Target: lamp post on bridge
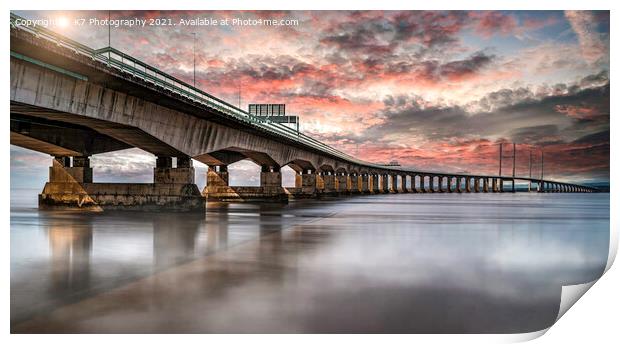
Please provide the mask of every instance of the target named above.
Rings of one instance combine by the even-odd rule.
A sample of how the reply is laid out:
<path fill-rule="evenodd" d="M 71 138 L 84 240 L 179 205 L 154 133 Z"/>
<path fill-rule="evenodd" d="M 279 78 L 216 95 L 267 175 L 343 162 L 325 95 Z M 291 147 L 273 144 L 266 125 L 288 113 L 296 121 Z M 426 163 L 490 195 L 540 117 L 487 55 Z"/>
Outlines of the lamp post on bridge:
<path fill-rule="evenodd" d="M 195 47 L 196 45 L 196 32 L 192 32 L 193 38 L 193 87 L 196 88 L 196 61 L 195 57 L 196 51 Z"/>
<path fill-rule="evenodd" d="M 503 142 L 500 142 L 499 145 L 499 171 L 498 175 L 500 178 L 501 181 L 502 170 L 502 166 L 503 150 Z"/>
<path fill-rule="evenodd" d="M 531 192 L 532 180 L 531 181 L 532 175 L 532 152 L 530 148 L 529 153 L 529 178 L 528 188 L 528 192 Z"/>
<path fill-rule="evenodd" d="M 512 158 L 513 162 L 512 171 L 512 191 L 514 194 L 515 190 L 515 183 L 516 165 L 516 144 L 517 143 L 513 142 L 513 154 Z"/>

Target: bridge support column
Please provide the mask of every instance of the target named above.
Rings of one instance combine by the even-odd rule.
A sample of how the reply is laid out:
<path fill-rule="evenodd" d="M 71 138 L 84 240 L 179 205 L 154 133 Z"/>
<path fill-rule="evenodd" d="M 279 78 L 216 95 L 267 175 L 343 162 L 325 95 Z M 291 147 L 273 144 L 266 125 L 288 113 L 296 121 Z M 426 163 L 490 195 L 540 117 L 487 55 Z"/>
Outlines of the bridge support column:
<path fill-rule="evenodd" d="M 320 186 L 321 188 L 319 190 L 321 194 L 325 194 L 332 195 L 336 193 L 335 184 L 335 175 L 330 171 L 325 171 L 327 172 L 322 172 L 320 173 L 318 178 L 320 181 Z"/>
<path fill-rule="evenodd" d="M 362 175 L 361 173 L 360 180 L 361 184 L 360 187 L 360 191 L 365 194 L 369 193 L 370 191 L 369 179 L 369 175 L 367 173 L 363 173 Z"/>
<path fill-rule="evenodd" d="M 282 184 L 282 178 L 281 173 L 279 167 L 263 166 L 261 167 L 260 182 L 260 186 L 266 188 L 280 188 Z"/>
<path fill-rule="evenodd" d="M 430 175 L 429 178 L 429 185 L 428 192 L 430 193 L 434 193 L 435 191 L 435 177 L 434 175 Z"/>
<path fill-rule="evenodd" d="M 498 186 L 499 192 L 504 192 L 504 180 L 501 178 L 499 178 L 498 182 Z"/>
<path fill-rule="evenodd" d="M 399 192 L 406 193 L 410 192 L 409 191 L 409 189 L 407 187 L 407 175 L 401 175 L 401 186 Z"/>
<path fill-rule="evenodd" d="M 348 177 L 346 173 L 337 173 L 336 178 L 336 186 L 338 193 L 347 193 L 347 183 Z"/>
<path fill-rule="evenodd" d="M 465 191 L 466 193 L 470 193 L 471 191 L 471 177 L 465 177 Z"/>
<path fill-rule="evenodd" d="M 480 192 L 479 185 L 480 183 L 480 179 L 476 177 L 473 178 L 474 182 L 474 191 L 475 193 L 479 193 Z"/>
<path fill-rule="evenodd" d="M 544 192 L 544 188 L 545 186 L 543 181 L 538 181 L 537 186 L 537 192 Z"/>
<path fill-rule="evenodd" d="M 207 187 L 228 187 L 229 183 L 229 177 L 226 164 L 219 166 L 208 166 L 207 177 Z"/>
<path fill-rule="evenodd" d="M 312 198 L 317 196 L 317 181 L 318 177 L 317 173 L 313 170 L 302 170 L 296 174 L 295 187 L 295 191 L 291 192 L 289 188 L 290 197 L 295 198 Z"/>
<path fill-rule="evenodd" d="M 489 187 L 488 178 L 486 177 L 484 178 L 483 179 L 483 191 L 484 193 L 488 193 L 489 191 Z"/>
<path fill-rule="evenodd" d="M 425 175 L 419 175 L 419 185 L 420 191 L 421 193 L 425 193 L 427 192 L 426 188 L 426 184 Z"/>
<path fill-rule="evenodd" d="M 71 183 L 75 182 L 80 183 L 92 183 L 93 180 L 92 175 L 92 169 L 90 166 L 90 161 L 89 157 L 81 156 L 73 157 L 73 166 L 71 166 L 71 157 L 54 157 L 52 166 L 49 169 L 49 182 L 64 183 Z"/>
<path fill-rule="evenodd" d="M 410 184 L 409 192 L 414 193 L 418 192 L 417 191 L 415 187 L 415 176 L 413 175 L 407 175 L 409 176 Z"/>
<path fill-rule="evenodd" d="M 371 177 L 371 192 L 375 194 L 380 192 L 380 186 L 379 175 L 377 174 L 372 174 Z"/>
<path fill-rule="evenodd" d="M 194 171 L 189 156 L 186 161 L 181 157 L 181 168 L 172 168 L 172 161 L 170 157 L 159 157 L 154 172 L 154 183 L 93 183 L 92 170 L 88 156 L 74 156 L 72 167 L 70 157 L 65 156 L 54 158 L 49 171 L 49 179 L 39 197 L 39 208 L 60 208 L 81 209 L 99 211 L 110 209 L 123 210 L 160 210 L 191 211 L 195 210 L 204 211 L 205 199 L 201 194 L 194 182 Z M 183 166 L 184 162 L 190 167 Z"/>
<path fill-rule="evenodd" d="M 396 193 L 398 193 L 399 192 L 398 175 L 390 175 L 392 182 L 391 188 L 391 192 Z"/>
<path fill-rule="evenodd" d="M 453 177 L 454 176 L 448 176 L 447 179 L 447 192 L 449 193 L 453 193 L 452 185 Z"/>
<path fill-rule="evenodd" d="M 353 193 L 357 194 L 361 192 L 360 187 L 360 182 L 359 184 L 360 178 L 357 173 L 354 173 L 349 176 L 350 182 L 350 192 Z"/>
<path fill-rule="evenodd" d="M 157 157 L 156 166 L 154 169 L 154 183 L 164 183 L 195 184 L 195 172 L 192 163 L 191 158 L 187 157 L 177 157 L 177 168 L 172 167 L 172 157 Z"/>
<path fill-rule="evenodd" d="M 390 192 L 389 179 L 389 175 L 387 174 L 383 174 L 382 177 L 382 192 L 384 193 L 388 193 Z"/>

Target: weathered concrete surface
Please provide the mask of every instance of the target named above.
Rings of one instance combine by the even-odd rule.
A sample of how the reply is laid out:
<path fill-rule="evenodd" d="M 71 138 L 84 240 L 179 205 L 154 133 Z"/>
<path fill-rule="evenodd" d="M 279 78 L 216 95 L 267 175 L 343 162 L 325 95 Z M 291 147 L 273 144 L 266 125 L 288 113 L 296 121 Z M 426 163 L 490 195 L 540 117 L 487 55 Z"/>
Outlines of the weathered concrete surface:
<path fill-rule="evenodd" d="M 205 187 L 203 194 L 209 201 L 236 202 L 241 201 L 246 202 L 287 202 L 289 197 L 289 192 L 283 187 L 264 187 L 234 186 L 222 186 L 218 187 Z"/>
<path fill-rule="evenodd" d="M 131 148 L 132 146 L 109 137 L 89 128 L 61 122 L 57 122 L 35 117 L 23 116 L 12 112 L 10 122 L 10 127 L 11 131 L 10 142 L 15 145 L 40 152 L 57 156 L 85 156 Z"/>
<path fill-rule="evenodd" d="M 296 174 L 296 186 L 293 188 L 287 187 L 286 190 L 289 195 L 289 198 L 297 199 L 310 198 L 315 198 L 318 196 L 317 187 L 317 174 L 311 172 L 309 173 L 307 172 L 303 174 Z"/>
<path fill-rule="evenodd" d="M 336 176 L 332 174 L 321 174 L 317 176 L 317 192 L 321 195 L 333 195 L 337 194 L 336 185 Z"/>
<path fill-rule="evenodd" d="M 69 208 L 100 211 L 105 210 L 159 210 L 164 209 L 174 211 L 204 211 L 205 199 L 195 184 L 191 183 L 154 183 L 150 184 L 122 183 L 92 183 L 92 170 L 86 157 L 74 157 L 74 166 L 68 166 L 69 161 L 68 157 L 53 158 L 53 163 L 49 170 L 49 179 L 39 197 L 39 207 L 43 209 L 50 208 L 59 209 Z"/>
<path fill-rule="evenodd" d="M 361 192 L 360 185 L 360 181 L 361 177 L 357 175 L 351 175 L 350 177 L 349 175 L 350 185 L 350 192 L 354 194 L 357 194 Z"/>
<path fill-rule="evenodd" d="M 336 188 L 338 193 L 343 194 L 348 193 L 348 176 L 344 174 L 340 174 L 336 176 Z"/>
<path fill-rule="evenodd" d="M 220 170 L 216 171 L 213 167 L 209 167 L 207 174 L 207 183 L 201 194 L 208 200 L 214 201 L 231 202 L 239 201 L 250 202 L 266 201 L 281 202 L 288 202 L 289 193 L 285 188 L 281 187 L 281 176 L 280 172 L 261 172 L 261 182 L 264 186 L 255 187 L 229 186 L 228 174 L 226 166 L 220 166 Z"/>
<path fill-rule="evenodd" d="M 160 105 L 92 82 L 80 80 L 15 59 L 11 58 L 11 112 L 23 115 L 70 123 L 91 128 L 105 135 L 158 155 L 176 156 L 185 154 L 207 164 L 211 164 L 218 159 L 210 154 L 224 151 L 237 152 L 245 157 L 253 158 L 252 154 L 265 154 L 279 166 L 284 166 L 293 161 L 304 161 L 314 168 L 325 165 L 338 169 L 352 170 L 352 164 L 287 144 L 231 126 L 226 126 L 206 119 L 210 115 L 204 110 L 201 117 Z M 51 110 L 42 112 L 37 109 Z M 195 114 L 201 113 L 197 108 Z"/>
<path fill-rule="evenodd" d="M 377 174 L 373 174 L 371 180 L 371 192 L 374 193 L 380 193 L 380 176 Z"/>
<path fill-rule="evenodd" d="M 154 210 L 187 211 L 205 211 L 205 199 L 195 184 L 157 184 L 113 183 L 70 183 L 48 182 L 39 196 L 39 205 L 41 209 L 51 208 L 56 209 L 60 208 L 94 210 L 98 211 L 105 210 Z"/>
<path fill-rule="evenodd" d="M 360 191 L 365 194 L 366 194 L 370 193 L 369 176 L 368 174 L 362 174 L 360 177 Z"/>

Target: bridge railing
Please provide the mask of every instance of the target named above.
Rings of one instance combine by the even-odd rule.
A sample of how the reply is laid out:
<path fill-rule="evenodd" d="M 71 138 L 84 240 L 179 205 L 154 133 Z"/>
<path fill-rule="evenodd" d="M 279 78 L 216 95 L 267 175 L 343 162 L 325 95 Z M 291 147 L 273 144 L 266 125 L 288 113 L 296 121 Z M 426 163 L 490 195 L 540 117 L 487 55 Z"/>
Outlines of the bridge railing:
<path fill-rule="evenodd" d="M 96 54 L 105 58 L 108 64 L 124 72 L 127 72 L 148 82 L 173 92 L 230 116 L 268 131 L 305 144 L 328 153 L 348 160 L 354 162 L 366 165 L 371 165 L 367 162 L 364 162 L 337 150 L 319 141 L 283 124 L 258 118 L 250 113 L 213 96 L 178 79 L 162 71 L 116 49 L 111 47 L 106 47 L 101 49 L 95 50 Z"/>
<path fill-rule="evenodd" d="M 203 91 L 150 65 L 111 47 L 107 47 L 96 50 L 76 41 L 57 33 L 42 26 L 29 26 L 17 25 L 15 21 L 25 19 L 11 12 L 11 26 L 31 33 L 37 37 L 43 38 L 49 41 L 117 69 L 122 72 L 130 74 L 156 86 L 160 87 L 216 110 L 223 114 L 230 116 L 276 135 L 291 139 L 352 163 L 363 166 L 381 169 L 389 169 L 404 172 L 412 172 L 424 174 L 442 174 L 428 171 L 413 171 L 408 169 L 371 163 L 353 157 L 283 124 L 257 118 L 246 111 L 234 106 Z M 493 176 L 478 176 L 482 177 L 495 177 Z"/>
<path fill-rule="evenodd" d="M 70 49 L 79 54 L 87 56 L 94 60 L 115 68 L 125 73 L 129 73 L 147 82 L 175 93 L 181 96 L 204 105 L 215 110 L 269 132 L 301 143 L 329 154 L 360 165 L 379 168 L 382 166 L 360 160 L 336 149 L 283 124 L 257 118 L 248 112 L 215 97 L 177 78 L 114 48 L 108 47 L 96 50 L 76 41 L 57 33 L 42 26 L 30 26 L 16 25 L 16 21 L 24 18 L 11 13 L 11 26 L 33 33 L 36 37 L 40 37 L 55 43 L 60 46 Z"/>

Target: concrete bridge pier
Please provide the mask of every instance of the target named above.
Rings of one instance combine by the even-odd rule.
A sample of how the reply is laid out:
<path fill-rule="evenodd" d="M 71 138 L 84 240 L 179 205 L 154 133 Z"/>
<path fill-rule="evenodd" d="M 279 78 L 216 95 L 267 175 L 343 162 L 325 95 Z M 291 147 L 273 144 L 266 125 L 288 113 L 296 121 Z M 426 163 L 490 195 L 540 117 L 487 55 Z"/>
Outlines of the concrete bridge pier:
<path fill-rule="evenodd" d="M 362 175 L 361 173 L 360 179 L 361 185 L 360 190 L 363 194 L 367 194 L 370 193 L 369 176 L 367 173 L 363 173 Z"/>
<path fill-rule="evenodd" d="M 418 183 L 418 190 L 416 190 L 420 193 L 425 193 L 424 176 L 425 175 L 417 175 Z M 415 188 L 415 183 L 414 185 Z M 415 182 L 415 180 L 413 181 Z"/>
<path fill-rule="evenodd" d="M 480 179 L 476 177 L 473 178 L 474 184 L 474 191 L 475 193 L 479 193 L 480 191 L 479 187 L 480 181 Z"/>
<path fill-rule="evenodd" d="M 371 193 L 376 194 L 380 192 L 379 174 L 372 174 L 370 179 L 371 185 Z"/>
<path fill-rule="evenodd" d="M 288 194 L 282 186 L 282 178 L 279 166 L 261 166 L 260 179 L 260 187 L 246 186 L 229 186 L 229 179 L 228 170 L 226 165 L 215 165 L 209 167 L 207 174 L 207 184 L 203 190 L 203 194 L 208 200 L 229 202 L 244 201 L 265 201 L 284 202 L 288 201 Z"/>
<path fill-rule="evenodd" d="M 205 201 L 194 181 L 194 169 L 191 165 L 191 159 L 187 157 L 178 157 L 178 168 L 172 168 L 172 157 L 158 157 L 154 173 L 154 183 L 94 183 L 89 156 L 83 156 L 56 156 L 52 161 L 52 165 L 49 169 L 49 179 L 39 197 L 39 207 L 43 209 L 50 208 L 81 209 L 100 211 L 109 209 L 126 210 L 156 210 L 165 209 L 175 211 L 204 211 Z"/>
<path fill-rule="evenodd" d="M 489 178 L 485 177 L 484 179 L 483 177 L 483 191 L 484 193 L 488 193 L 489 191 Z"/>
<path fill-rule="evenodd" d="M 280 169 L 280 166 L 268 166 L 264 165 L 261 166 L 260 183 L 259 189 L 255 190 L 259 193 L 254 195 L 254 190 L 250 191 L 251 193 L 249 200 L 263 200 L 284 201 L 288 200 L 288 196 L 282 186 L 282 177 Z"/>
<path fill-rule="evenodd" d="M 357 173 L 353 173 L 349 176 L 350 182 L 350 192 L 354 194 L 358 194 L 361 192 L 360 183 L 360 177 Z"/>
<path fill-rule="evenodd" d="M 404 175 L 399 175 L 400 177 L 400 187 L 399 192 L 404 193 L 408 193 L 409 191 L 409 189 L 407 187 L 407 175 L 406 175 L 402 174 Z"/>
<path fill-rule="evenodd" d="M 387 174 L 383 174 L 381 180 L 382 178 L 382 192 L 385 193 L 389 193 L 390 191 L 389 179 L 389 175 Z"/>
<path fill-rule="evenodd" d="M 318 177 L 316 172 L 313 170 L 305 169 L 295 174 L 295 190 L 291 194 L 292 198 L 313 198 L 317 196 L 317 181 Z"/>
<path fill-rule="evenodd" d="M 465 177 L 465 192 L 467 193 L 471 193 L 471 177 Z"/>
<path fill-rule="evenodd" d="M 398 175 L 394 174 L 390 176 L 391 180 L 391 188 L 390 192 L 394 193 L 398 193 L 399 192 Z"/>
<path fill-rule="evenodd" d="M 429 183 L 428 192 L 430 193 L 434 193 L 435 191 L 435 176 L 433 175 L 429 175 Z"/>
<path fill-rule="evenodd" d="M 456 187 L 455 191 L 458 193 L 462 193 L 462 177 L 455 177 L 456 179 Z"/>
<path fill-rule="evenodd" d="M 324 195 L 336 195 L 335 180 L 335 175 L 330 171 L 323 171 L 318 174 L 317 179 L 319 185 L 317 185 L 317 191 Z"/>
<path fill-rule="evenodd" d="M 338 172 L 340 173 L 337 173 L 335 178 L 336 184 L 336 189 L 339 194 L 345 194 L 348 192 L 347 187 L 347 181 L 348 177 L 346 173 L 342 172 Z"/>
<path fill-rule="evenodd" d="M 499 178 L 498 182 L 498 186 L 499 192 L 504 192 L 504 180 L 501 178 Z"/>

